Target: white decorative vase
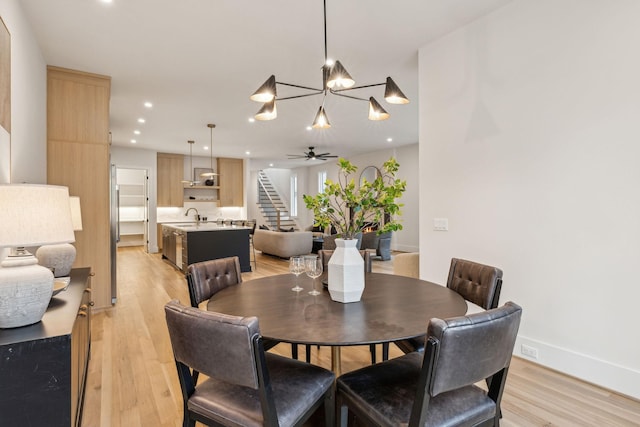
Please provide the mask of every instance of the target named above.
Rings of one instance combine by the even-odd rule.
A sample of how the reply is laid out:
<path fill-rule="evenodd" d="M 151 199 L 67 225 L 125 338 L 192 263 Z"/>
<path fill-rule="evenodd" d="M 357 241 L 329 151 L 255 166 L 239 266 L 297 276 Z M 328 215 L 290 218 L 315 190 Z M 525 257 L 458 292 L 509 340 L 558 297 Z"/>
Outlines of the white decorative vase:
<path fill-rule="evenodd" d="M 52 296 L 54 277 L 50 270 L 37 264 L 37 259 L 30 254 L 26 256 L 9 256 L 1 263 L 0 272 L 0 328 L 14 328 L 32 324 L 41 320 L 47 308 Z"/>
<path fill-rule="evenodd" d="M 336 248 L 328 263 L 328 289 L 332 300 L 344 303 L 347 303 L 360 301 L 364 288 L 364 262 L 363 258 L 356 247 L 357 243 L 357 239 L 351 239 L 347 240 L 339 238 L 335 240 L 336 244 Z"/>

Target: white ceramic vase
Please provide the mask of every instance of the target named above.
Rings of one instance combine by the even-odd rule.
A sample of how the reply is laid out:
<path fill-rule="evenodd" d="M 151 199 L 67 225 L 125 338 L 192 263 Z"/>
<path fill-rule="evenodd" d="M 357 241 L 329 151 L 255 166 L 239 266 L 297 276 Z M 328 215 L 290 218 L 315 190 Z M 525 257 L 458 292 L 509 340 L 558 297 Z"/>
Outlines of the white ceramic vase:
<path fill-rule="evenodd" d="M 364 288 L 364 261 L 357 248 L 357 239 L 353 239 L 347 240 L 339 238 L 335 240 L 336 244 L 336 248 L 328 263 L 328 289 L 332 300 L 344 303 L 347 303 L 360 301 Z"/>

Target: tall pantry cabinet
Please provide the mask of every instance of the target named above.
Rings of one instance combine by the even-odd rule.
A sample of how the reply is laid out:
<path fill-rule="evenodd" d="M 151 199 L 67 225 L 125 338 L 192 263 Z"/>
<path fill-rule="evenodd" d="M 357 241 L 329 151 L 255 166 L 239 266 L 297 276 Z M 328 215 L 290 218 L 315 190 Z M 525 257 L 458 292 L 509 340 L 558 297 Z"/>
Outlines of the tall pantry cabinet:
<path fill-rule="evenodd" d="M 93 299 L 97 308 L 111 306 L 110 213 L 110 152 L 109 127 L 110 77 L 50 66 L 47 69 L 47 180 L 49 184 L 68 186 L 70 195 L 80 196 L 83 230 L 75 232 L 77 254 L 74 267 L 91 267 L 94 276 L 92 280 Z"/>

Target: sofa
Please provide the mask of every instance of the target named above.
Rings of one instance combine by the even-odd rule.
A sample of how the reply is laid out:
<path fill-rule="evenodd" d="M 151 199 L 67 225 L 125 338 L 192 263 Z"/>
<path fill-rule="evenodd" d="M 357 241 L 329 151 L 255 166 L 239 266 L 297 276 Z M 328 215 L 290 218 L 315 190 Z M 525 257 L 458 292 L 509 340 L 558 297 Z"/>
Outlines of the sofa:
<path fill-rule="evenodd" d="M 362 240 L 360 249 L 368 249 L 375 250 L 377 256 L 379 256 L 382 260 L 386 261 L 391 259 L 391 242 L 392 232 L 386 232 L 379 234 L 375 231 L 367 232 L 362 234 Z"/>
<path fill-rule="evenodd" d="M 253 244 L 255 249 L 260 251 L 264 254 L 274 255 L 283 258 L 287 258 L 297 255 L 305 255 L 311 253 L 313 242 L 313 234 L 309 231 L 303 231 L 283 232 L 259 229 L 256 229 L 253 238 Z"/>

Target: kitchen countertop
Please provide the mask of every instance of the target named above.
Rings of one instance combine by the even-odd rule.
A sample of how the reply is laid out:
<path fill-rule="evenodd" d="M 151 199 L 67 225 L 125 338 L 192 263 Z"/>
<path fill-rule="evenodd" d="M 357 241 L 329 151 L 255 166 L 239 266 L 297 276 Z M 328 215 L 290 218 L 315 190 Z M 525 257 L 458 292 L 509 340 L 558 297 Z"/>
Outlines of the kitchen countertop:
<path fill-rule="evenodd" d="M 251 229 L 249 227 L 228 225 L 219 225 L 215 222 L 202 222 L 198 223 L 194 222 L 185 222 L 181 223 L 162 223 L 163 226 L 187 232 L 210 231 L 237 230 Z"/>

